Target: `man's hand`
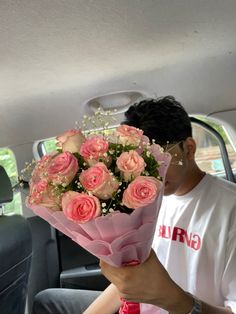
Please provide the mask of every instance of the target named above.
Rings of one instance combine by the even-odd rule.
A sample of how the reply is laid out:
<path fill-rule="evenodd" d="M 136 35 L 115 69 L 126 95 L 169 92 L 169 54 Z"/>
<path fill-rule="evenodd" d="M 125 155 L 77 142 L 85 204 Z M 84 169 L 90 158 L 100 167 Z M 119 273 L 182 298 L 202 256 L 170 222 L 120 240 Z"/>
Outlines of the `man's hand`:
<path fill-rule="evenodd" d="M 193 306 L 193 300 L 191 296 L 186 293 L 172 280 L 167 272 L 158 259 L 152 250 L 149 258 L 142 264 L 135 266 L 128 266 L 117 268 L 109 265 L 101 260 L 100 264 L 102 272 L 107 278 L 111 282 L 116 286 L 120 293 L 121 297 L 127 300 L 142 303 L 147 303 L 155 305 L 167 310 L 172 314 L 185 314 L 190 312 Z"/>

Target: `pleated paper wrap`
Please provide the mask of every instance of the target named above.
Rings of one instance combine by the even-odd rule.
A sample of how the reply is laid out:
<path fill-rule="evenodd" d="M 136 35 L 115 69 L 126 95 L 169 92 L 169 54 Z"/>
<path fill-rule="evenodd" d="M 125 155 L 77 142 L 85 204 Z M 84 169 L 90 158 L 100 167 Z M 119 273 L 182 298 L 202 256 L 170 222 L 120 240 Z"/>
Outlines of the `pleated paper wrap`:
<path fill-rule="evenodd" d="M 62 211 L 54 211 L 39 205 L 27 205 L 33 210 L 35 214 L 46 220 L 51 225 L 69 237 L 92 254 L 110 264 L 118 267 L 123 265 L 132 261 L 138 261 L 141 263 L 145 261 L 149 255 L 155 230 L 157 217 L 161 203 L 163 192 L 163 186 L 156 200 L 151 205 L 134 210 L 130 215 L 116 211 L 105 216 L 101 216 L 83 224 L 79 224 L 68 219 Z"/>

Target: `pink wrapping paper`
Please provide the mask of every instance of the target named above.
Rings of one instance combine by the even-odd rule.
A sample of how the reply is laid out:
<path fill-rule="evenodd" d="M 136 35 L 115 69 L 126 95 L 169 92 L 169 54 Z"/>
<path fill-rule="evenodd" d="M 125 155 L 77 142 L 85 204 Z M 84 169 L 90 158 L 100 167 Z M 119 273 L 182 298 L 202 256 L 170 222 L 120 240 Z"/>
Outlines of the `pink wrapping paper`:
<path fill-rule="evenodd" d="M 161 313 L 161 309 L 156 306 L 152 305 L 153 304 L 148 304 L 140 303 L 140 312 L 143 314 L 159 314 Z"/>
<path fill-rule="evenodd" d="M 62 211 L 56 211 L 37 205 L 28 205 L 34 212 L 34 213 L 50 223 L 54 227 L 69 237 L 78 244 L 97 257 L 114 266 L 119 267 L 131 261 L 138 261 L 141 263 L 145 261 L 149 255 L 155 231 L 157 217 L 160 208 L 163 192 L 163 186 L 155 201 L 151 204 L 145 207 L 134 210 L 130 215 L 116 211 L 105 216 L 101 216 L 83 224 L 79 224 L 68 219 Z"/>

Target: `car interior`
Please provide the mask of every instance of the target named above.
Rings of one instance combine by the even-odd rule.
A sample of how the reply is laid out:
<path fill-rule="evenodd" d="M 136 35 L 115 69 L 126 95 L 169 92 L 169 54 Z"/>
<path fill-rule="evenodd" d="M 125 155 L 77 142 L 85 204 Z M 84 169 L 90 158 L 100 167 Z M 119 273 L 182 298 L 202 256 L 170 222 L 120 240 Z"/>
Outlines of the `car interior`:
<path fill-rule="evenodd" d="M 111 127 L 121 123 L 129 106 L 143 99 L 172 95 L 181 102 L 191 118 L 194 136 L 198 146 L 196 160 L 202 170 L 236 183 L 236 41 L 235 37 L 236 21 L 236 2 L 232 0 L 219 1 L 213 0 L 198 1 L 193 0 L 92 0 L 2 0 L 0 4 L 0 51 L 1 55 L 0 88 L 0 314 L 31 314 L 34 298 L 37 293 L 48 288 L 61 288 L 102 290 L 110 283 L 100 272 L 99 260 L 32 212 L 24 203 L 28 194 L 29 174 L 22 176 L 22 170 L 33 160 L 39 160 L 42 156 L 55 150 L 55 137 L 67 130 L 82 125 L 84 116 L 92 116 L 100 107 L 104 115 L 111 119 Z"/>

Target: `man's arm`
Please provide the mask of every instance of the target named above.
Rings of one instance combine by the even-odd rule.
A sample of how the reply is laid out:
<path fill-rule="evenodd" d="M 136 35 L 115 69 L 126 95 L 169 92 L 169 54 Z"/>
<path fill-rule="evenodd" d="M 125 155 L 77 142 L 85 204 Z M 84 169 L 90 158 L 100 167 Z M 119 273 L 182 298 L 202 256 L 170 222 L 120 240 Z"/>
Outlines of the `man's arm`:
<path fill-rule="evenodd" d="M 101 294 L 87 309 L 83 314 L 99 314 L 103 313 L 104 314 L 113 314 L 118 311 L 119 308 L 121 304 L 119 293 L 116 287 L 112 284 L 110 284 Z"/>
<path fill-rule="evenodd" d="M 192 296 L 183 290 L 172 280 L 167 272 L 158 259 L 152 250 L 150 256 L 144 263 L 137 266 L 128 266 L 119 268 L 113 267 L 102 261 L 100 263 L 103 274 L 117 287 L 121 297 L 129 301 L 152 304 L 157 306 L 166 310 L 171 314 L 185 314 L 190 313 L 193 307 L 194 301 Z M 202 314 L 228 314 L 233 312 L 228 308 L 212 306 L 203 302 L 202 307 Z"/>

